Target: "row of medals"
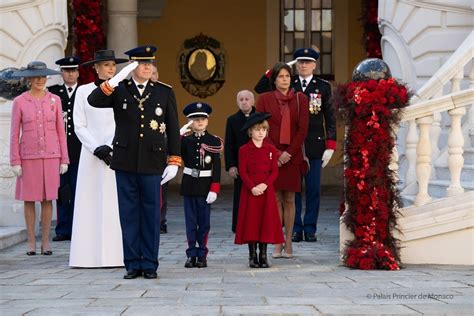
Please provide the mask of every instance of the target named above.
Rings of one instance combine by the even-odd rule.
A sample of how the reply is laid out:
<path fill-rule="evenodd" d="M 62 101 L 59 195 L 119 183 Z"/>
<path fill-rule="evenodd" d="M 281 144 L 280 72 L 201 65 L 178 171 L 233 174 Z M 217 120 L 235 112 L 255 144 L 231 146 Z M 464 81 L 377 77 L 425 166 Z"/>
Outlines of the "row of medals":
<path fill-rule="evenodd" d="M 322 100 L 319 93 L 310 93 L 309 108 L 310 113 L 315 115 L 319 113 L 321 110 Z"/>

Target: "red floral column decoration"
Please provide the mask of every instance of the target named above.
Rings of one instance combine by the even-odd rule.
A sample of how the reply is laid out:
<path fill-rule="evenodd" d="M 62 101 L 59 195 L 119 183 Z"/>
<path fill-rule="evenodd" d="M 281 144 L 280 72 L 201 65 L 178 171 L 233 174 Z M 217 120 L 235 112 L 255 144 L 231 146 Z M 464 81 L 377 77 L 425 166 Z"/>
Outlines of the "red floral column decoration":
<path fill-rule="evenodd" d="M 75 55 L 80 58 L 82 62 L 93 60 L 94 52 L 105 47 L 105 36 L 102 27 L 101 4 L 101 0 L 72 0 L 73 9 L 75 14 L 73 30 L 75 37 Z M 95 79 L 94 71 L 92 67 L 79 67 L 80 75 L 79 79 L 80 84 L 87 83 L 94 81 Z"/>
<path fill-rule="evenodd" d="M 381 38 L 381 34 L 378 27 L 378 0 L 362 0 L 362 15 L 360 19 L 364 30 L 363 35 L 363 41 L 366 52 L 367 58 L 382 58 L 381 45 L 380 46 Z"/>
<path fill-rule="evenodd" d="M 395 136 L 393 132 L 393 127 L 399 124 L 402 108 L 407 106 L 409 97 L 406 87 L 390 77 L 389 79 L 358 81 L 339 86 L 335 92 L 334 103 L 339 113 L 346 123 L 347 131 L 345 142 L 345 203 L 341 204 L 340 210 L 344 221 L 349 230 L 354 234 L 354 240 L 347 243 L 344 254 L 344 262 L 346 266 L 366 270 L 375 269 L 398 270 L 400 266 L 398 242 L 391 234 L 396 227 L 396 221 L 398 210 L 401 205 L 398 191 L 396 187 L 396 175 L 389 168 L 392 152 L 395 145 Z"/>

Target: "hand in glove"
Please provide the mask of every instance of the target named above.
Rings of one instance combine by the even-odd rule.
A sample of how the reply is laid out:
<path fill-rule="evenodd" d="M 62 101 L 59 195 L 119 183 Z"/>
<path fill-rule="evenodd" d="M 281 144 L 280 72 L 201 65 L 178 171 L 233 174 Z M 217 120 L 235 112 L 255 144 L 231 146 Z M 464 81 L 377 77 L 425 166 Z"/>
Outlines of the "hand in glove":
<path fill-rule="evenodd" d="M 211 204 L 216 201 L 217 197 L 217 193 L 210 191 L 207 196 L 206 201 L 209 204 Z"/>
<path fill-rule="evenodd" d="M 126 66 L 118 73 L 112 78 L 108 81 L 109 85 L 113 88 L 114 88 L 123 80 L 140 64 L 136 61 L 134 61 L 132 62 Z"/>
<path fill-rule="evenodd" d="M 110 165 L 112 157 L 111 154 L 113 150 L 112 149 L 112 148 L 107 145 L 103 145 L 98 147 L 94 150 L 94 155 L 98 157 L 98 158 L 102 160 L 108 165 Z"/>
<path fill-rule="evenodd" d="M 291 67 L 292 66 L 298 61 L 295 59 L 293 60 L 286 63 L 286 64 Z"/>
<path fill-rule="evenodd" d="M 65 174 L 68 170 L 68 165 L 66 164 L 60 164 L 60 166 L 59 170 L 61 175 Z"/>
<path fill-rule="evenodd" d="M 189 132 L 191 132 L 191 129 L 189 127 L 193 122 L 191 119 L 187 124 L 183 125 L 180 130 L 180 135 L 182 136 L 188 133 Z"/>
<path fill-rule="evenodd" d="M 327 165 L 331 158 L 334 152 L 334 150 L 332 149 L 326 149 L 323 154 L 322 157 L 322 168 L 323 168 Z"/>
<path fill-rule="evenodd" d="M 161 185 L 165 184 L 176 176 L 178 170 L 178 166 L 176 165 L 168 165 L 164 170 L 162 177 Z"/>
<path fill-rule="evenodd" d="M 16 177 L 20 177 L 22 174 L 22 169 L 21 165 L 16 165 L 11 167 L 12 169 L 12 171 Z"/>

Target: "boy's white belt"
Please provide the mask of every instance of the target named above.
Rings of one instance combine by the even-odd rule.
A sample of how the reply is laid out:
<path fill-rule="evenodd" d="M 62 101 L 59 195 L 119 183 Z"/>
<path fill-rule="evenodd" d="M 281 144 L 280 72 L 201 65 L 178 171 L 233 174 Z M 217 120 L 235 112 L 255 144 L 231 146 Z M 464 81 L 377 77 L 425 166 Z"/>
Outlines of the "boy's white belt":
<path fill-rule="evenodd" d="M 192 168 L 184 167 L 183 173 L 191 176 L 196 178 L 203 177 L 211 177 L 212 175 L 212 170 L 201 170 Z"/>

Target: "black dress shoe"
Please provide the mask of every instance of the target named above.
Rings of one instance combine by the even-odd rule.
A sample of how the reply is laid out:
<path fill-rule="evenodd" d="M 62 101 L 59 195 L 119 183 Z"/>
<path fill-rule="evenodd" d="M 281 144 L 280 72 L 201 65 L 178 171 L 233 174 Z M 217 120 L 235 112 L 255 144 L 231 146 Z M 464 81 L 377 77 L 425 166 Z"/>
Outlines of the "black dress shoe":
<path fill-rule="evenodd" d="M 71 237 L 70 236 L 62 235 L 58 235 L 52 238 L 54 239 L 51 240 L 56 241 L 64 241 L 71 240 Z"/>
<path fill-rule="evenodd" d="M 124 276 L 123 278 L 126 279 L 134 279 L 142 275 L 141 271 L 139 270 L 129 270 Z"/>
<path fill-rule="evenodd" d="M 207 261 L 206 257 L 199 257 L 197 258 L 196 267 L 201 268 L 203 268 L 207 267 Z"/>
<path fill-rule="evenodd" d="M 188 258 L 184 266 L 186 268 L 192 268 L 196 267 L 196 257 L 188 257 Z"/>
<path fill-rule="evenodd" d="M 317 240 L 317 238 L 315 234 L 313 233 L 305 233 L 304 236 L 306 242 L 316 242 Z"/>
<path fill-rule="evenodd" d="M 166 234 L 168 233 L 167 228 L 167 224 L 161 224 L 160 227 L 160 233 L 162 234 Z"/>
<path fill-rule="evenodd" d="M 26 255 L 31 256 L 36 255 L 36 252 L 34 251 L 28 251 L 27 250 Z"/>
<path fill-rule="evenodd" d="M 155 279 L 159 276 L 157 276 L 157 272 L 153 270 L 144 270 L 143 273 L 143 277 L 146 279 Z"/>
<path fill-rule="evenodd" d="M 292 241 L 295 242 L 301 242 L 303 239 L 303 233 L 301 232 L 294 232 L 292 236 Z"/>

